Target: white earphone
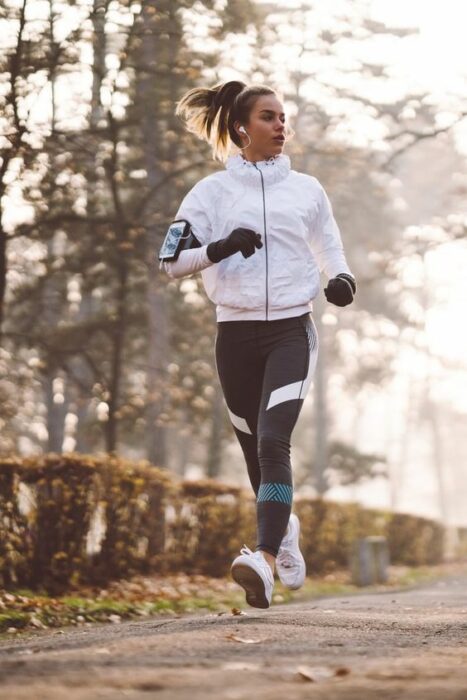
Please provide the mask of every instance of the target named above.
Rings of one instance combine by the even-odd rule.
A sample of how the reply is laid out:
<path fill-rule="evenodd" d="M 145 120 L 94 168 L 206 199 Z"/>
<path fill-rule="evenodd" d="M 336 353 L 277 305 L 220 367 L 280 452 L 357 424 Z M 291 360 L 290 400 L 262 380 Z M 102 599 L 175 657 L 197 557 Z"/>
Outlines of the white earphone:
<path fill-rule="evenodd" d="M 247 145 L 240 149 L 242 151 L 246 148 L 247 148 L 251 145 L 251 141 L 252 142 L 250 137 L 246 131 L 246 130 L 243 125 L 239 127 L 239 132 L 243 133 L 248 136 L 249 142 Z"/>

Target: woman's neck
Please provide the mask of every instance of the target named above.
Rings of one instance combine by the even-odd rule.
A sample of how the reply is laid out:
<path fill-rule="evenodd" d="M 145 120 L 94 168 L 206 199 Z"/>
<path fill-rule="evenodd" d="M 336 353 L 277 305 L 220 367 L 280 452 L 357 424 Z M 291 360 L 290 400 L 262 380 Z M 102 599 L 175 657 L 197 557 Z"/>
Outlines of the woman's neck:
<path fill-rule="evenodd" d="M 242 150 L 241 153 L 242 157 L 246 160 L 253 163 L 260 161 L 266 161 L 273 157 L 281 154 L 270 154 L 266 155 L 258 153 L 244 153 Z"/>

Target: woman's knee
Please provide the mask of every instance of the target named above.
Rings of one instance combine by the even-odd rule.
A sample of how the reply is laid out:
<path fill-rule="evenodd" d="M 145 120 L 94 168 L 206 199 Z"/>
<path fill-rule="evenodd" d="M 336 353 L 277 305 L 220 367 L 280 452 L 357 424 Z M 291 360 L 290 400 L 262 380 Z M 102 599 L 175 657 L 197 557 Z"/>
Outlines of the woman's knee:
<path fill-rule="evenodd" d="M 259 460 L 264 459 L 271 459 L 290 462 L 290 439 L 287 437 L 279 434 L 265 433 L 260 433 L 258 436 L 258 456 Z"/>

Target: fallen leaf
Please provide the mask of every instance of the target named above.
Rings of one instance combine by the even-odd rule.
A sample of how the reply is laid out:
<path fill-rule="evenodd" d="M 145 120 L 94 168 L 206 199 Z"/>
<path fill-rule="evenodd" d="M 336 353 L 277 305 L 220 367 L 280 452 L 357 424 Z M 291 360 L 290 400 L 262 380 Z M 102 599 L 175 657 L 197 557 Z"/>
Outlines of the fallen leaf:
<path fill-rule="evenodd" d="M 246 613 L 240 609 L 233 607 L 231 610 L 232 615 L 237 615 L 235 616 L 242 615 L 246 615 Z"/>
<path fill-rule="evenodd" d="M 340 667 L 335 670 L 335 675 L 338 676 L 342 676 L 350 674 L 350 669 L 346 667 Z"/>
<path fill-rule="evenodd" d="M 243 643 L 248 644 L 258 643 L 265 640 L 264 638 L 262 639 L 257 639 L 243 638 L 233 634 L 229 634 L 225 636 L 227 637 L 225 638 L 230 639 Z"/>
<path fill-rule="evenodd" d="M 323 667 L 314 667 L 300 666 L 296 668 L 298 673 L 303 679 L 313 682 L 319 682 L 328 678 L 332 677 L 334 673 L 331 668 Z"/>

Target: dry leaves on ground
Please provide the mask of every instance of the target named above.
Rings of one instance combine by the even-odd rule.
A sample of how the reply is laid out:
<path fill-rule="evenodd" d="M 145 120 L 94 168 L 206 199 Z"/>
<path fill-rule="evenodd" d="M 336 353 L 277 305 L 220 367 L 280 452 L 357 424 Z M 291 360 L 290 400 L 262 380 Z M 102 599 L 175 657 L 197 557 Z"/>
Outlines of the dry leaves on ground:
<path fill-rule="evenodd" d="M 329 667 L 311 667 L 302 665 L 297 667 L 297 672 L 302 680 L 313 682 L 319 682 L 336 676 L 341 677 L 349 674 L 351 670 L 346 667 L 333 668 Z"/>
<path fill-rule="evenodd" d="M 240 637 L 232 633 L 225 635 L 226 639 L 231 639 L 235 641 L 247 644 L 251 644 L 258 643 L 262 642 L 266 640 L 266 638 L 257 639 L 247 638 Z"/>

